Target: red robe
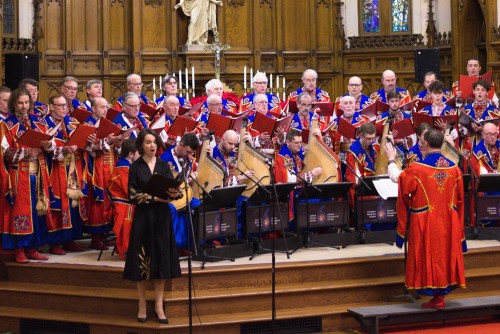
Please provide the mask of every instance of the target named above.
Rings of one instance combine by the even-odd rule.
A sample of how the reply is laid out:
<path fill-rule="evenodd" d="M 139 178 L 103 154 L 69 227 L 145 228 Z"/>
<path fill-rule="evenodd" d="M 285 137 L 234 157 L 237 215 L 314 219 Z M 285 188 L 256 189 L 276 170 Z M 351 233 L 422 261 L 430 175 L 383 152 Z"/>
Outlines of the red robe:
<path fill-rule="evenodd" d="M 438 153 L 431 153 L 421 162 L 416 162 L 402 172 L 399 177 L 399 194 L 397 204 L 398 225 L 397 230 L 397 244 L 400 248 L 406 235 L 408 220 L 408 211 L 411 212 L 409 225 L 408 248 L 405 278 L 406 287 L 410 289 L 417 289 L 419 293 L 431 295 L 445 294 L 455 287 L 465 287 L 463 248 L 465 244 L 463 216 L 464 216 L 464 194 L 462 174 L 458 167 Z"/>
<path fill-rule="evenodd" d="M 116 248 L 122 259 L 125 259 L 128 248 L 132 219 L 134 213 L 135 205 L 131 204 L 128 198 L 128 183 L 130 163 L 125 159 L 121 158 L 118 162 L 113 171 L 109 183 L 109 191 L 112 202 L 112 219 L 114 223 L 113 227 L 116 237 Z"/>

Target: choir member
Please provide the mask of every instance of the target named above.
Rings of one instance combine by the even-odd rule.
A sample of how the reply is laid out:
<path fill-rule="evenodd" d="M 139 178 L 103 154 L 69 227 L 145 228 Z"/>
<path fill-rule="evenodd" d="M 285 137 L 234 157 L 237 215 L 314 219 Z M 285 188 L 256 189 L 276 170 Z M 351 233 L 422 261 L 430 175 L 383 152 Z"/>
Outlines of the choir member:
<path fill-rule="evenodd" d="M 15 260 L 19 263 L 28 263 L 28 259 L 41 260 L 47 260 L 48 258 L 40 254 L 36 248 L 46 243 L 46 233 L 55 230 L 50 211 L 49 177 L 44 152 L 48 153 L 54 151 L 55 145 L 53 141 L 44 140 L 40 144 L 41 148 L 30 148 L 21 146 L 16 142 L 26 131 L 33 130 L 47 133 L 47 125 L 43 118 L 29 113 L 33 106 L 33 102 L 29 93 L 26 89 L 18 88 L 12 92 L 8 104 L 11 116 L 4 120 L 5 132 L 2 141 L 2 148 L 4 160 L 7 164 L 12 185 L 10 190 L 6 196 L 11 203 L 10 218 L 8 222 L 4 222 L 4 228 L 2 236 L 2 245 L 4 249 L 15 251 Z"/>
<path fill-rule="evenodd" d="M 405 104 L 411 101 L 411 97 L 409 93 L 406 89 L 398 87 L 396 85 L 397 78 L 395 73 L 391 70 L 387 70 L 382 73 L 382 77 L 381 82 L 383 87 L 378 91 L 371 94 L 370 98 L 375 101 L 379 101 L 387 103 L 387 94 L 391 91 L 395 90 L 399 92 L 402 96 L 401 101 L 401 105 Z"/>

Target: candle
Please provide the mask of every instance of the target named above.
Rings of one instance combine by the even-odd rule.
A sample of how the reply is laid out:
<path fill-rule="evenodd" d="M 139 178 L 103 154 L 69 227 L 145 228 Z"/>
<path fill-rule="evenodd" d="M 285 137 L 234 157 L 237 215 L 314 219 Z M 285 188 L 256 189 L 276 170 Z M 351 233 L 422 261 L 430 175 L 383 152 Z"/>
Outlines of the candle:
<path fill-rule="evenodd" d="M 156 83 L 155 85 L 156 80 L 157 79 L 153 78 L 153 100 L 156 101 Z"/>
<path fill-rule="evenodd" d="M 188 82 L 189 82 L 188 70 L 189 69 L 185 68 L 185 84 L 186 88 L 185 86 L 186 92 L 186 98 L 189 99 L 189 94 L 188 90 L 189 86 Z"/>
<path fill-rule="evenodd" d="M 192 68 L 192 74 L 191 72 L 192 78 L 192 97 L 196 96 L 195 95 L 195 70 L 193 65 Z"/>
<path fill-rule="evenodd" d="M 273 74 L 270 74 L 270 84 L 269 89 L 270 87 L 270 91 L 272 94 L 273 84 Z"/>
<path fill-rule="evenodd" d="M 247 72 L 247 68 L 245 64 L 244 69 L 244 92 L 246 95 L 247 85 L 247 76 L 246 78 Z"/>
<path fill-rule="evenodd" d="M 181 70 L 179 70 L 178 82 L 180 93 L 179 91 L 179 95 L 182 97 L 183 96 L 182 91 L 182 74 Z"/>
<path fill-rule="evenodd" d="M 286 87 L 285 80 L 285 76 L 283 76 L 283 86 L 282 84 L 283 88 L 283 93 L 282 97 L 283 101 L 285 101 Z"/>
<path fill-rule="evenodd" d="M 276 88 L 279 89 L 279 77 L 277 74 L 276 79 Z M 279 95 L 279 91 L 277 89 L 277 91 Z"/>
<path fill-rule="evenodd" d="M 251 68 L 250 71 L 250 84 L 252 88 L 253 86 L 253 68 Z"/>

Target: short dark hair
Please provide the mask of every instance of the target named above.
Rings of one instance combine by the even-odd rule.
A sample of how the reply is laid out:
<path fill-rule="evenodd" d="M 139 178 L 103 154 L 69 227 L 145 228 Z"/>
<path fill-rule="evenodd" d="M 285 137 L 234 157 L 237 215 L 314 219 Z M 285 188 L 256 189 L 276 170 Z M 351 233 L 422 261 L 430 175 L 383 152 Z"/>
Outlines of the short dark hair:
<path fill-rule="evenodd" d="M 143 144 L 145 139 L 145 136 L 149 134 L 150 135 L 154 136 L 159 149 L 160 147 L 164 149 L 163 143 L 160 137 L 155 130 L 154 130 L 147 128 L 140 131 L 135 141 L 135 146 L 137 150 L 141 155 L 145 153 L 142 147 Z"/>
<path fill-rule="evenodd" d="M 26 85 L 29 84 L 33 86 L 39 87 L 39 83 L 35 79 L 29 78 L 25 78 L 19 82 L 19 88 L 26 88 Z"/>
<path fill-rule="evenodd" d="M 475 90 L 477 86 L 481 86 L 485 88 L 487 90 L 485 91 L 490 91 L 491 87 L 491 86 L 487 81 L 480 79 L 482 80 L 479 80 L 475 81 L 472 85 L 473 90 Z"/>
<path fill-rule="evenodd" d="M 396 90 L 392 90 L 394 91 L 390 91 L 387 95 L 386 101 L 387 101 L 393 98 L 396 98 L 400 100 L 401 98 L 401 94 Z"/>
<path fill-rule="evenodd" d="M 135 145 L 136 139 L 134 138 L 128 138 L 123 141 L 121 148 L 120 157 L 123 158 L 127 158 L 129 154 L 129 153 L 133 153 L 137 152 L 137 149 Z"/>
<path fill-rule="evenodd" d="M 425 123 L 420 123 L 415 130 L 417 136 L 420 136 L 425 132 L 431 128 L 431 126 L 427 123 L 423 122 Z"/>
<path fill-rule="evenodd" d="M 429 85 L 428 90 L 432 93 L 440 93 L 445 91 L 446 87 L 444 83 L 440 81 L 434 81 Z"/>
<path fill-rule="evenodd" d="M 437 73 L 433 71 L 429 71 L 424 74 L 424 78 L 428 76 L 432 76 L 431 75 L 435 76 L 436 80 L 439 80 Z"/>
<path fill-rule="evenodd" d="M 428 143 L 431 148 L 441 148 L 442 145 L 444 140 L 444 134 L 439 130 L 432 128 L 425 132 L 424 136 L 424 140 Z"/>
<path fill-rule="evenodd" d="M 182 137 L 180 143 L 184 146 L 189 146 L 192 150 L 196 151 L 198 149 L 199 145 L 199 141 L 197 137 L 194 133 L 185 133 Z"/>
<path fill-rule="evenodd" d="M 166 75 L 162 80 L 162 84 L 161 82 L 162 88 L 166 83 L 170 82 L 170 80 L 174 79 L 175 82 L 177 82 L 177 80 L 175 76 L 170 74 L 168 75 Z"/>
<path fill-rule="evenodd" d="M 9 87 L 5 86 L 0 86 L 0 93 L 8 92 L 9 94 L 11 91 L 11 89 Z"/>
<path fill-rule="evenodd" d="M 371 122 L 367 122 L 369 123 L 365 123 L 360 126 L 358 131 L 359 135 L 365 134 L 372 134 L 376 133 L 376 129 L 375 125 Z"/>
<path fill-rule="evenodd" d="M 293 141 L 297 136 L 301 136 L 301 132 L 299 130 L 295 129 L 290 129 L 288 133 L 286 135 L 286 140 Z"/>
<path fill-rule="evenodd" d="M 11 114 L 15 114 L 15 108 L 19 97 L 24 96 L 28 96 L 29 98 L 30 106 L 30 110 L 32 110 L 34 104 L 32 99 L 28 91 L 24 88 L 18 88 L 14 90 L 13 90 L 9 98 L 8 105 L 9 110 Z"/>

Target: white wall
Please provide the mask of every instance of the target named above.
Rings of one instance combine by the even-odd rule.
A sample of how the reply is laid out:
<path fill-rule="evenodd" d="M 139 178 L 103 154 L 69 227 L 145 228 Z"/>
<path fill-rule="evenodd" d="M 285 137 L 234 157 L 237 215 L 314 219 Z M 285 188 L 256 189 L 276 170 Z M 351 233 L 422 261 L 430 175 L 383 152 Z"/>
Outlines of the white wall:
<path fill-rule="evenodd" d="M 342 13 L 345 33 L 347 37 L 358 36 L 359 34 L 358 9 L 358 0 L 350 0 L 348 1 L 344 0 L 343 12 Z"/>
<path fill-rule="evenodd" d="M 32 0 L 19 0 L 19 6 L 18 10 L 19 16 L 19 38 L 28 38 L 28 39 L 32 38 L 34 19 L 34 6 Z"/>
<path fill-rule="evenodd" d="M 436 25 L 437 31 L 442 33 L 451 31 L 451 0 L 434 0 L 434 10 L 436 21 Z"/>

